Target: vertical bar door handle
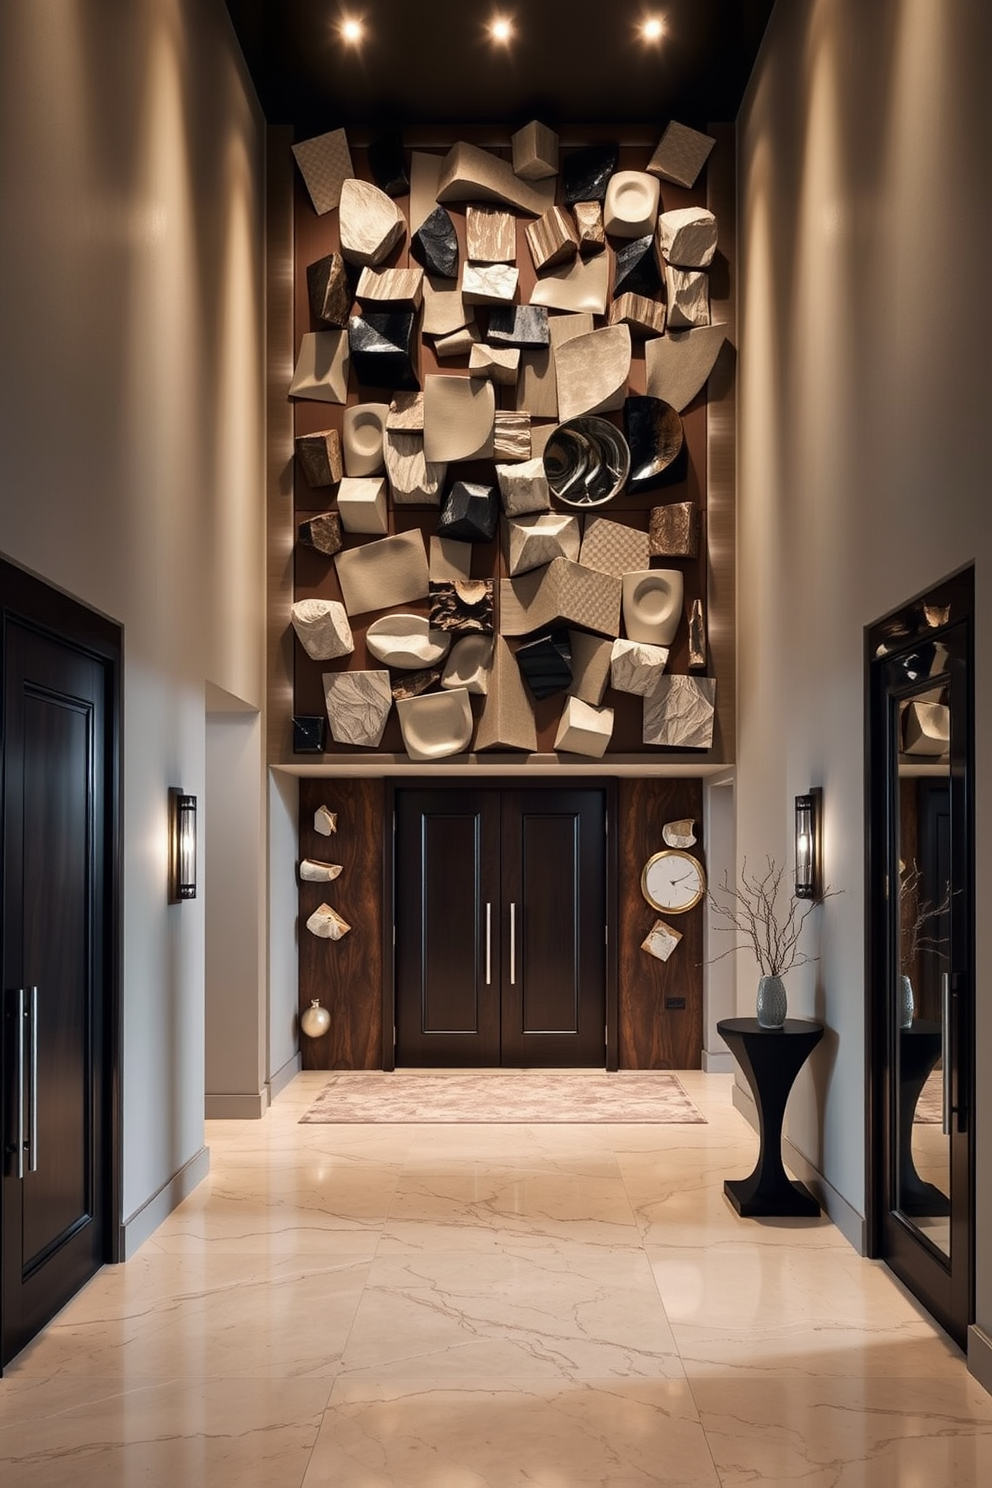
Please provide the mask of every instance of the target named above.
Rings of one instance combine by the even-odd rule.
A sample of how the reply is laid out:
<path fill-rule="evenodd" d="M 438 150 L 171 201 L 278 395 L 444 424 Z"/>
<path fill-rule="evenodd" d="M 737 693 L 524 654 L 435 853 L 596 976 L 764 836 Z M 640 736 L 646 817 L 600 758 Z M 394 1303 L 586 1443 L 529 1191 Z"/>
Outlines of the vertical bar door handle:
<path fill-rule="evenodd" d="M 21 988 L 15 993 L 16 1051 L 16 1089 L 15 1093 L 16 1111 L 14 1138 L 15 1160 L 15 1177 L 23 1180 L 25 1168 L 24 1162 L 25 1140 L 25 1023 L 26 1019 L 25 998 L 25 989 Z"/>
<path fill-rule="evenodd" d="M 509 979 L 511 987 L 515 985 L 516 957 L 516 904 L 511 901 L 510 908 L 510 972 Z"/>
<path fill-rule="evenodd" d="M 951 1006 L 950 989 L 950 973 L 941 973 L 941 1045 L 942 1067 L 942 1135 L 950 1136 L 951 1116 L 951 1079 L 950 1060 L 951 1048 L 950 1025 Z"/>
<path fill-rule="evenodd" d="M 486 902 L 486 931 L 485 954 L 485 983 L 487 987 L 491 984 L 491 902 Z"/>
<path fill-rule="evenodd" d="M 38 1171 L 38 1047 L 39 1035 L 38 1012 L 38 986 L 31 986 L 28 1000 L 29 1032 L 28 1103 L 28 1123 L 27 1146 L 28 1160 L 27 1169 L 30 1174 Z"/>

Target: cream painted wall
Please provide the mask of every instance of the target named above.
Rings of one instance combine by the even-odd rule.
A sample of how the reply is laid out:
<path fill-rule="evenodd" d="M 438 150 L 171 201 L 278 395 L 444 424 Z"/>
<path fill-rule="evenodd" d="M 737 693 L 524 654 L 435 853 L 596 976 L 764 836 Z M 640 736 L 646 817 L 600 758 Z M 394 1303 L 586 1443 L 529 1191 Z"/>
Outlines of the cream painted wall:
<path fill-rule="evenodd" d="M 205 683 L 210 682 L 257 709 L 264 703 L 263 274 L 264 128 L 221 0 L 5 0 L 0 11 L 0 317 L 3 355 L 0 406 L 0 551 L 124 624 L 124 1219 L 139 1210 L 203 1153 L 204 903 L 167 908 L 165 888 L 166 790 L 173 783 L 202 796 L 205 783 Z"/>
<path fill-rule="evenodd" d="M 845 893 L 817 911 L 819 964 L 789 979 L 792 1010 L 824 1017 L 829 1031 L 813 1072 L 803 1077 L 789 1112 L 791 1138 L 850 1204 L 864 1213 L 864 880 L 862 647 L 864 626 L 961 565 L 977 563 L 978 904 L 987 902 L 992 884 L 992 813 L 987 773 L 992 741 L 992 625 L 988 579 L 992 555 L 988 463 L 990 312 L 988 250 L 992 237 L 989 143 L 992 138 L 992 8 L 978 0 L 778 0 L 739 123 L 741 293 L 739 495 L 739 720 L 738 849 L 752 859 L 787 854 L 793 796 L 813 783 L 824 786 L 826 874 Z M 992 1105 L 979 1081 L 978 1322 L 992 1332 Z M 981 914 L 978 934 L 978 1062 L 992 1045 L 992 925 Z M 751 1000 L 751 980 L 744 974 L 741 1012 Z"/>

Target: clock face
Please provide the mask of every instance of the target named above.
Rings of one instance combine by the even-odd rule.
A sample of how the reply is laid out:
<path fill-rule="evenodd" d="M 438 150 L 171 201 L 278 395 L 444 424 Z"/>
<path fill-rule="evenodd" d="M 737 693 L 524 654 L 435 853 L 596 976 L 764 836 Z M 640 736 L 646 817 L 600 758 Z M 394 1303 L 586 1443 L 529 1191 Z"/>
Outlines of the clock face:
<path fill-rule="evenodd" d="M 664 850 L 652 856 L 643 869 L 641 883 L 643 896 L 652 907 L 660 911 L 671 913 L 685 912 L 700 902 L 706 891 L 705 873 L 699 861 L 689 853 L 679 850 Z"/>

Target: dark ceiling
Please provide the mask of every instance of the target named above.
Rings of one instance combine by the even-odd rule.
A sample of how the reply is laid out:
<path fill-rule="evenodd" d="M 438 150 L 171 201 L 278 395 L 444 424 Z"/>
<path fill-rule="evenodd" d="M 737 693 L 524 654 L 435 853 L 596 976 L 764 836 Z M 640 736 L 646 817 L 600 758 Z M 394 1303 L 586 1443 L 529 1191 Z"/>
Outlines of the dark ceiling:
<path fill-rule="evenodd" d="M 373 131 L 390 126 L 521 124 L 536 116 L 557 129 L 570 124 L 660 124 L 673 117 L 695 126 L 735 119 L 774 0 L 661 0 L 653 7 L 638 0 L 509 0 L 497 9 L 514 19 L 516 37 L 509 47 L 494 46 L 485 28 L 497 8 L 487 0 L 356 0 L 351 9 L 341 0 L 226 0 L 268 123 L 295 125 L 300 134 L 344 125 Z M 368 32 L 359 52 L 343 44 L 337 29 L 343 14 L 362 15 Z M 636 30 L 646 13 L 664 18 L 665 34 L 660 43 L 644 44 Z"/>

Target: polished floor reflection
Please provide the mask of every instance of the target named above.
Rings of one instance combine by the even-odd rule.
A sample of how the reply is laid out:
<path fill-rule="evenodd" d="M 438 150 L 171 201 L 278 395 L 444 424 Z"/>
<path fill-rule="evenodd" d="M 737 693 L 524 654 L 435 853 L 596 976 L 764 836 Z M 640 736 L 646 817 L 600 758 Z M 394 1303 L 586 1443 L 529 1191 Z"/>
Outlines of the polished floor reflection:
<path fill-rule="evenodd" d="M 689 1074 L 682 1078 L 708 1125 L 301 1126 L 297 1120 L 322 1085 L 321 1075 L 299 1076 L 262 1122 L 209 1124 L 212 1175 L 126 1266 L 104 1270 L 0 1380 L 0 1480 L 6 1488 L 207 1488 L 646 1488 L 722 1488 L 801 1483 L 804 1488 L 978 1488 L 992 1481 L 992 1401 L 969 1376 L 958 1351 L 881 1265 L 859 1259 L 828 1221 L 742 1221 L 723 1198 L 722 1179 L 751 1169 L 757 1139 L 730 1103 L 730 1077 Z"/>

